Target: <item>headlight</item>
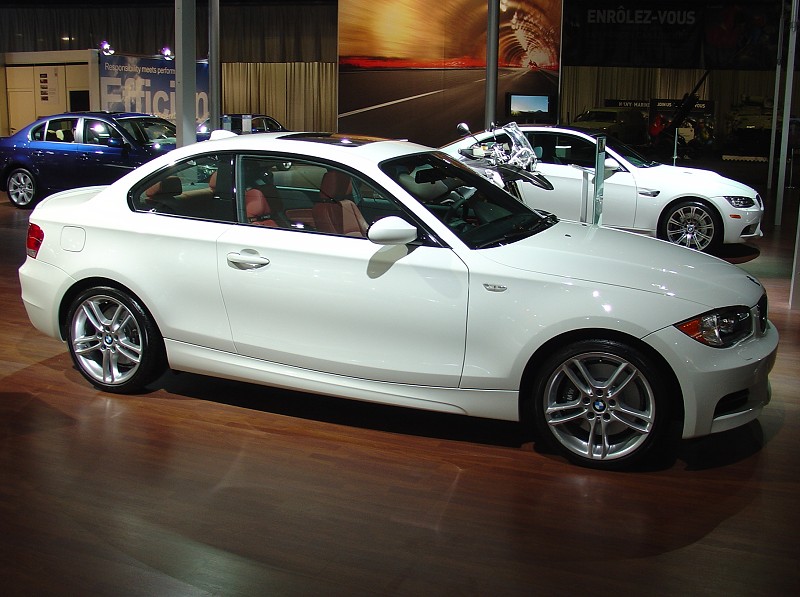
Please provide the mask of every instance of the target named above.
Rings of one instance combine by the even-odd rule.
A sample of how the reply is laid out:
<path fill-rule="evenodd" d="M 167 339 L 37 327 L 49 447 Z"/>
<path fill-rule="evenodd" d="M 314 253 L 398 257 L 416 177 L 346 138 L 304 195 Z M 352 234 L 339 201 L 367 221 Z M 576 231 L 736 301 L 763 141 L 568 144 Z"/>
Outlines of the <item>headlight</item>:
<path fill-rule="evenodd" d="M 743 196 L 725 196 L 725 198 L 733 207 L 742 209 L 751 207 L 755 205 L 755 200 L 749 197 Z"/>
<path fill-rule="evenodd" d="M 701 343 L 711 347 L 726 348 L 751 335 L 753 331 L 753 326 L 751 310 L 743 305 L 716 310 L 677 324 L 676 327 L 682 332 Z"/>

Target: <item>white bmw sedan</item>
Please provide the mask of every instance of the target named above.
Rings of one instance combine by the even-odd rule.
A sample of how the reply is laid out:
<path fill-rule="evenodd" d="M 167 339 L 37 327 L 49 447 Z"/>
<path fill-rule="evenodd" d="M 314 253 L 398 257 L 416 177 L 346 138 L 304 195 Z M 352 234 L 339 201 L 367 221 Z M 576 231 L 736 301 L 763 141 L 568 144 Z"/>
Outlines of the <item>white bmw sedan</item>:
<path fill-rule="evenodd" d="M 107 392 L 136 392 L 156 382 L 165 368 L 368 401 L 531 424 L 537 438 L 576 463 L 607 468 L 627 466 L 669 443 L 671 427 L 687 438 L 731 429 L 755 419 L 770 397 L 768 379 L 779 337 L 767 318 L 767 296 L 759 282 L 735 266 L 701 253 L 638 235 L 572 222 L 534 211 L 451 156 L 416 144 L 337 135 L 264 133 L 193 144 L 153 160 L 109 186 L 67 190 L 43 200 L 30 215 L 26 260 L 20 269 L 22 297 L 31 322 L 40 331 L 65 341 L 78 371 L 93 385 Z"/>
<path fill-rule="evenodd" d="M 764 210 L 762 198 L 753 188 L 708 170 L 670 166 L 647 159 L 624 144 L 608 136 L 607 141 L 602 216 L 602 225 L 645 234 L 702 251 L 713 252 L 723 244 L 741 243 L 763 235 L 760 225 Z M 583 196 L 587 171 L 590 194 L 595 164 L 597 134 L 566 127 L 521 125 L 520 129 L 528 138 L 538 158 L 538 171 L 552 183 L 553 190 L 545 191 L 529 183 L 521 183 L 522 198 L 529 206 L 549 211 L 564 219 L 581 221 L 584 210 Z M 477 143 L 509 143 L 502 129 L 496 133 L 485 131 L 461 139 L 441 149 L 454 156 Z"/>

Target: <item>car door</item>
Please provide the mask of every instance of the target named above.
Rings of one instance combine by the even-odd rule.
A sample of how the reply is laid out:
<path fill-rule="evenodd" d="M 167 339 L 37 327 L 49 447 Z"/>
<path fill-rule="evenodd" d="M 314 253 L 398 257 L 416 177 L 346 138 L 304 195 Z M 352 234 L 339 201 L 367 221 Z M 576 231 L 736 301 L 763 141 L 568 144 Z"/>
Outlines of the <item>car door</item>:
<path fill-rule="evenodd" d="M 39 185 L 53 191 L 81 186 L 80 180 L 75 171 L 77 145 L 73 141 L 78 119 L 73 117 L 52 118 L 48 121 L 45 128 L 35 131 L 29 146 L 29 152 L 32 165 L 37 172 Z"/>
<path fill-rule="evenodd" d="M 136 218 L 126 221 L 125 230 L 114 231 L 109 223 L 107 246 L 113 255 L 117 236 L 124 242 L 135 237 L 137 245 L 134 261 L 127 265 L 140 271 L 137 286 L 132 289 L 144 298 L 149 297 L 163 337 L 168 340 L 229 352 L 235 351 L 217 275 L 216 240 L 224 230 L 235 226 L 235 210 L 232 179 L 232 161 L 229 155 L 209 153 L 205 155 L 194 155 L 157 172 L 136 184 L 129 193 L 129 205 L 136 213 Z"/>
<path fill-rule="evenodd" d="M 218 268 L 221 287 L 237 351 L 246 356 L 300 368 L 350 377 L 407 384 L 458 387 L 464 359 L 469 275 L 464 264 L 450 249 L 438 246 L 379 246 L 366 238 L 315 232 L 306 227 L 278 226 L 272 218 L 266 226 L 255 220 L 227 230 L 218 240 Z M 310 175 L 308 162 L 296 192 L 309 192 L 322 177 Z M 285 170 L 280 192 L 286 192 L 289 178 Z M 354 177 L 353 188 L 366 184 Z M 240 180 L 240 190 L 250 186 Z"/>
<path fill-rule="evenodd" d="M 122 135 L 111 123 L 98 119 L 86 117 L 82 121 L 80 141 L 77 145 L 78 165 L 86 184 L 110 184 L 134 169 L 139 163 L 131 154 L 131 149 Z"/>
<path fill-rule="evenodd" d="M 561 132 L 537 132 L 528 134 L 530 142 L 539 157 L 538 169 L 553 185 L 553 190 L 547 192 L 526 184 L 526 200 L 534 207 L 549 211 L 564 219 L 579 221 L 588 221 L 589 207 L 594 191 L 593 187 L 596 152 L 596 142 L 580 135 Z M 628 171 L 621 167 L 604 181 L 602 224 L 607 226 L 629 228 L 633 226 L 636 212 L 636 192 L 635 181 Z"/>
<path fill-rule="evenodd" d="M 550 190 L 539 189 L 526 182 L 524 192 L 529 206 L 555 213 L 559 218 L 578 221 L 585 219 L 585 207 L 582 200 L 585 170 L 594 167 L 594 159 L 589 160 L 589 154 L 594 154 L 594 147 L 590 142 L 553 132 L 527 134 L 538 159 L 538 171 L 548 179 L 554 188 Z M 591 196 L 591 187 L 588 187 L 589 199 Z M 591 181 L 591 173 L 586 180 Z"/>

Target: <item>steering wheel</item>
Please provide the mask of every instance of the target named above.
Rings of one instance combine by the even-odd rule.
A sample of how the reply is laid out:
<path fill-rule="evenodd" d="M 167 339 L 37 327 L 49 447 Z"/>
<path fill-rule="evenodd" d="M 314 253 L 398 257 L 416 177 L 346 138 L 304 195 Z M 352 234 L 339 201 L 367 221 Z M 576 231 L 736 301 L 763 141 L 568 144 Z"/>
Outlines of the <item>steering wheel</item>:
<path fill-rule="evenodd" d="M 449 206 L 443 220 L 447 224 L 454 220 L 458 214 L 459 210 L 462 210 L 461 216 L 460 220 L 466 220 L 467 212 L 467 202 L 471 199 L 475 192 L 474 188 L 470 189 L 466 189 L 463 193 L 457 190 L 451 192 L 451 196 L 455 194 L 457 197 Z"/>

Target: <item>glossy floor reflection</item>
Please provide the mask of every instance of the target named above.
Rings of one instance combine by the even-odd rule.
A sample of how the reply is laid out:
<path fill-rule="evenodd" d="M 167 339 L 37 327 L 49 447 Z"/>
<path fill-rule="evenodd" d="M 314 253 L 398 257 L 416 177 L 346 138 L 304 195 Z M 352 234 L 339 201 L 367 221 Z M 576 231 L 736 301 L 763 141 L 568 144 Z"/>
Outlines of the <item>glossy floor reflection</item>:
<path fill-rule="evenodd" d="M 419 412 L 307 395 L 186 374 L 166 374 L 146 396 L 115 396 L 92 390 L 72 367 L 66 348 L 30 327 L 21 304 L 16 270 L 23 261 L 27 212 L 16 210 L 0 194 L 0 443 L 0 575 L 5 595 L 85 594 L 113 595 L 783 595 L 797 592 L 800 516 L 798 512 L 800 312 L 787 309 L 798 200 L 789 198 L 783 225 L 752 245 L 757 257 L 740 261 L 743 268 L 760 277 L 770 293 L 771 317 L 783 337 L 772 379 L 774 399 L 758 421 L 731 432 L 681 443 L 676 457 L 658 467 L 629 473 L 604 473 L 577 468 L 535 448 L 527 431 L 514 424 Z"/>

